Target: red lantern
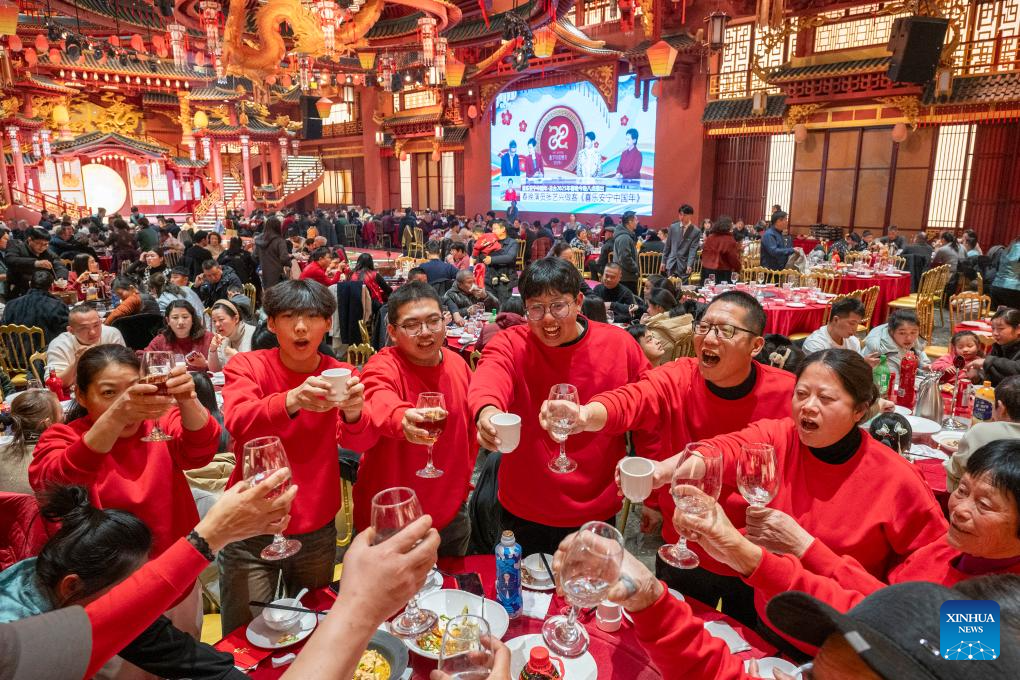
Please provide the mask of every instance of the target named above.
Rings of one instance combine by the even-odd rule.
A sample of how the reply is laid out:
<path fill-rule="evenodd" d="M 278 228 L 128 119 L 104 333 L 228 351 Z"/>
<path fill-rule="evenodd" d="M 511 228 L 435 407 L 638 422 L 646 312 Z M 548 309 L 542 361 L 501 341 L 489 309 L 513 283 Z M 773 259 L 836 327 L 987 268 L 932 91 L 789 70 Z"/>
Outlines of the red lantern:
<path fill-rule="evenodd" d="M 51 48 L 48 53 L 50 63 L 56 65 L 61 63 L 61 54 L 59 50 L 55 48 Z"/>
<path fill-rule="evenodd" d="M 322 97 L 315 102 L 315 106 L 320 118 L 324 119 L 329 117 L 333 104 L 332 100 L 325 97 Z"/>
<path fill-rule="evenodd" d="M 27 48 L 24 52 L 24 57 L 27 65 L 31 68 L 37 65 L 38 62 L 36 50 L 33 48 Z"/>
<path fill-rule="evenodd" d="M 475 119 L 478 115 L 478 111 L 477 107 L 472 103 L 468 108 L 467 114 L 470 119 Z"/>
<path fill-rule="evenodd" d="M 16 35 L 11 35 L 8 39 L 8 45 L 11 51 L 16 53 L 21 51 L 23 48 L 23 44 L 21 39 Z"/>
<path fill-rule="evenodd" d="M 290 89 L 293 85 L 293 80 L 289 74 L 284 74 L 282 78 L 282 85 L 286 88 Z"/>
<path fill-rule="evenodd" d="M 400 160 L 402 161 L 406 161 L 408 158 L 408 154 L 405 152 L 400 155 Z"/>
<path fill-rule="evenodd" d="M 441 157 L 441 153 L 438 149 L 433 151 L 431 155 L 431 159 L 436 162 L 440 161 Z"/>
<path fill-rule="evenodd" d="M 36 36 L 35 42 L 35 48 L 38 53 L 46 53 L 49 49 L 49 42 L 44 34 L 41 33 Z"/>
<path fill-rule="evenodd" d="M 267 84 L 271 86 L 276 84 L 277 80 L 277 77 L 273 75 L 269 75 L 271 76 L 267 76 L 265 80 Z"/>
<path fill-rule="evenodd" d="M 671 74 L 678 52 L 676 49 L 664 40 L 661 40 L 646 49 L 646 53 L 651 71 L 655 76 L 662 77 L 667 77 Z"/>
<path fill-rule="evenodd" d="M 130 41 L 130 45 L 135 51 L 140 52 L 146 52 L 145 42 L 139 34 L 134 34 Z"/>
<path fill-rule="evenodd" d="M 195 67 L 204 67 L 205 63 L 205 56 L 203 52 L 197 51 L 194 53 L 195 57 Z"/>
<path fill-rule="evenodd" d="M 111 46 L 118 47 L 121 45 L 120 39 L 118 35 L 114 35 L 109 37 L 108 41 Z"/>

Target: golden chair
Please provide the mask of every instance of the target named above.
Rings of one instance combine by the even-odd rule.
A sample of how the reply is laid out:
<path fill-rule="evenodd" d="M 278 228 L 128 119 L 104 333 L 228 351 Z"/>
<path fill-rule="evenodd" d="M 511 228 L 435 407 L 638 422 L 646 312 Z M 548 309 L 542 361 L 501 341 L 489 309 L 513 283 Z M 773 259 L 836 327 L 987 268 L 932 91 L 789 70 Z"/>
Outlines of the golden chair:
<path fill-rule="evenodd" d="M 697 285 L 701 283 L 702 279 L 703 266 L 701 256 L 702 251 L 699 249 L 696 256 L 688 282 L 690 285 Z"/>
<path fill-rule="evenodd" d="M 845 294 L 837 295 L 830 300 L 824 312 L 823 319 L 823 325 L 828 323 L 831 314 L 831 310 L 837 303 L 850 298 L 854 298 L 861 299 L 862 290 L 858 290 Z"/>
<path fill-rule="evenodd" d="M 336 517 L 335 522 L 337 530 L 336 547 L 343 548 L 350 544 L 354 535 L 353 490 L 353 486 L 351 482 L 345 479 L 341 478 L 341 508 Z"/>
<path fill-rule="evenodd" d="M 365 344 L 371 345 L 371 338 L 366 324 L 363 319 L 358 321 L 358 325 L 362 343 Z"/>
<path fill-rule="evenodd" d="M 346 356 L 347 362 L 359 368 L 361 368 L 367 362 L 369 358 L 375 354 L 375 350 L 370 344 L 362 343 L 348 346 Z"/>
<path fill-rule="evenodd" d="M 876 285 L 871 287 L 859 290 L 860 297 L 865 306 L 865 315 L 862 321 L 858 328 L 858 332 L 868 332 L 872 325 L 873 317 L 880 291 L 880 287 Z"/>
<path fill-rule="evenodd" d="M 251 301 L 252 305 L 252 313 L 254 314 L 257 308 L 257 290 L 253 283 L 244 283 L 242 286 L 244 293 Z"/>
<path fill-rule="evenodd" d="M 167 268 L 172 269 L 178 265 L 183 255 L 178 250 L 169 249 L 164 252 L 163 259 Z"/>
<path fill-rule="evenodd" d="M 584 252 L 577 249 L 571 249 L 571 261 L 581 274 L 583 278 L 590 278 L 590 273 L 586 271 L 586 256 Z"/>
<path fill-rule="evenodd" d="M 852 264 L 859 261 L 865 261 L 870 262 L 871 258 L 871 253 L 867 251 L 852 251 L 846 253 L 845 262 L 848 264 Z"/>
<path fill-rule="evenodd" d="M 934 312 L 935 298 L 926 296 L 919 298 L 915 310 L 917 316 L 919 327 L 919 337 L 924 340 L 926 344 L 931 342 L 934 328 Z M 941 346 L 932 346 L 930 345 L 925 348 L 926 355 L 931 358 L 937 358 L 947 353 L 949 347 Z"/>
<path fill-rule="evenodd" d="M 942 266 L 931 268 L 924 272 L 919 283 L 917 292 L 896 299 L 889 302 L 889 306 L 893 308 L 905 308 L 912 309 L 916 308 L 919 298 L 934 295 L 944 273 L 948 279 L 949 265 L 942 265 Z"/>
<path fill-rule="evenodd" d="M 43 330 L 38 327 L 27 327 L 23 325 L 6 324 L 0 326 L 0 365 L 10 378 L 15 388 L 23 388 L 27 383 L 30 366 L 30 359 L 33 355 L 44 351 L 46 346 Z"/>
<path fill-rule="evenodd" d="M 660 273 L 662 264 L 663 257 L 662 253 L 656 252 L 643 252 L 638 255 L 639 273 L 638 290 L 642 292 L 644 280 L 649 277 Z"/>
<path fill-rule="evenodd" d="M 957 325 L 965 321 L 978 321 L 986 319 L 991 313 L 991 297 L 970 291 L 951 296 L 949 300 L 949 327 L 951 332 L 955 331 Z"/>
<path fill-rule="evenodd" d="M 517 252 L 515 264 L 518 271 L 523 271 L 525 266 L 526 246 L 526 240 L 522 239 L 516 239 L 517 245 Z"/>
<path fill-rule="evenodd" d="M 814 280 L 819 290 L 825 293 L 834 295 L 839 293 L 842 276 L 838 273 L 818 270 L 813 272 L 806 277 Z"/>
<path fill-rule="evenodd" d="M 906 271 L 906 258 L 901 256 L 893 256 L 892 260 L 896 268 L 902 271 Z"/>
<path fill-rule="evenodd" d="M 30 369 L 35 380 L 39 382 L 42 386 L 44 383 L 43 375 L 47 362 L 47 351 L 41 351 L 32 354 L 29 360 Z M 43 367 L 43 371 L 41 372 L 36 364 L 41 363 Z"/>
<path fill-rule="evenodd" d="M 483 354 L 477 350 L 473 350 L 469 356 L 468 362 L 470 368 L 473 372 L 477 367 L 478 362 Z"/>

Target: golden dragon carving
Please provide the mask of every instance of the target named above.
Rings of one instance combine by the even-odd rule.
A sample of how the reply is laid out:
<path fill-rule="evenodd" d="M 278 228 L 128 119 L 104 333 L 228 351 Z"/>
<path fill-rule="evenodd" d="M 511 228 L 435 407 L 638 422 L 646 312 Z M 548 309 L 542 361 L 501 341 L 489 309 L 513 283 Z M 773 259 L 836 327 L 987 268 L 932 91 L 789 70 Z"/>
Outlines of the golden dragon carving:
<path fill-rule="evenodd" d="M 317 18 L 298 0 L 270 0 L 258 9 L 255 20 L 259 43 L 253 44 L 245 38 L 247 11 L 247 0 L 230 0 L 229 12 L 225 21 L 222 58 L 228 74 L 246 77 L 262 83 L 268 76 L 275 75 L 281 71 L 281 62 L 289 50 L 280 30 L 280 25 L 285 22 L 292 30 L 294 37 L 293 51 L 316 57 L 325 53 L 325 40 Z"/>

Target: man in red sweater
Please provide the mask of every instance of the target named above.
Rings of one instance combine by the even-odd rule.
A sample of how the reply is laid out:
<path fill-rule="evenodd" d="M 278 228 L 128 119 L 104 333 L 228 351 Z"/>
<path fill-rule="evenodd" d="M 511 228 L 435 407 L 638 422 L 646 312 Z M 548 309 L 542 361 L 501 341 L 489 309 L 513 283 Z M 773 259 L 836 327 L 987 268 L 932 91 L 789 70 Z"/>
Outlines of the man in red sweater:
<path fill-rule="evenodd" d="M 348 446 L 363 452 L 354 491 L 355 526 L 360 532 L 371 525 L 371 499 L 378 492 L 390 487 L 405 486 L 414 489 L 442 540 L 439 550 L 440 556 L 464 556 L 471 532 L 466 505 L 476 455 L 474 422 L 467 404 L 467 396 L 471 373 L 467 363 L 455 352 L 444 349 L 445 329 L 439 297 L 429 284 L 413 281 L 397 289 L 388 301 L 389 319 L 388 332 L 395 345 L 384 348 L 365 365 L 362 379 L 365 386 L 366 416 L 373 427 L 344 443 Z M 435 440 L 421 426 L 426 412 L 416 407 L 418 396 L 424 392 L 438 392 L 444 395 L 447 415 L 441 435 Z M 426 445 L 434 443 L 434 465 L 443 472 L 438 478 L 425 478 L 414 473 L 426 462 Z"/>
<path fill-rule="evenodd" d="M 789 417 L 794 381 L 793 374 L 753 361 L 764 345 L 763 334 L 766 319 L 763 308 L 751 295 L 732 290 L 716 297 L 706 310 L 699 325 L 695 325 L 695 358 L 682 358 L 651 371 L 644 380 L 598 395 L 580 410 L 578 427 L 590 432 L 657 431 L 662 446 L 655 452 L 637 452 L 661 460 L 681 451 L 689 443 L 736 431 L 759 419 Z M 690 545 L 700 556 L 702 567 L 686 570 L 673 568 L 657 558 L 656 573 L 671 586 L 713 606 L 721 597 L 725 613 L 753 626 L 756 619 L 752 591 L 731 569 L 709 558 L 694 542 Z M 747 504 L 735 487 L 724 486 L 719 502 L 735 526 L 744 527 Z M 646 501 L 643 522 L 647 526 L 661 520 L 661 515 L 653 509 L 656 505 L 671 512 L 674 505 L 667 485 Z M 679 538 L 671 522 L 663 522 L 662 533 L 666 542 L 674 543 Z"/>
<path fill-rule="evenodd" d="M 282 282 L 266 291 L 264 304 L 269 330 L 276 334 L 280 348 L 237 353 L 225 368 L 224 424 L 234 439 L 237 464 L 228 484 L 236 483 L 244 477 L 243 444 L 257 437 L 279 435 L 288 455 L 294 484 L 300 489 L 292 507 L 287 533 L 303 544 L 295 556 L 270 562 L 259 556 L 273 536 L 260 536 L 226 546 L 219 557 L 223 634 L 249 622 L 255 615 L 247 605 L 249 600 L 272 600 L 281 570 L 286 591 L 293 596 L 301 587 L 320 588 L 332 580 L 336 541 L 335 516 L 340 508 L 338 441 L 362 433 L 370 424 L 362 415 L 364 387 L 355 374 L 348 381 L 347 397 L 338 402 L 331 398 L 330 384 L 319 375 L 328 368 L 355 368 L 317 351 L 330 325 L 337 301 L 323 285 L 307 279 Z"/>
<path fill-rule="evenodd" d="M 558 455 L 559 447 L 539 426 L 537 415 L 552 386 L 561 383 L 574 383 L 583 403 L 597 393 L 639 380 L 650 368 L 638 344 L 623 330 L 578 316 L 584 283 L 575 266 L 559 258 L 543 258 L 526 269 L 519 286 L 529 323 L 501 330 L 486 346 L 468 392 L 468 404 L 478 426 L 478 441 L 489 451 L 498 451 L 498 439 L 490 418 L 497 413 L 510 412 L 522 417 L 521 446 L 501 457 L 498 476 L 499 528 L 512 530 L 527 554 L 539 551 L 552 553 L 564 537 L 589 520 L 611 520 L 622 505 L 613 482 L 615 465 L 626 452 L 623 434 L 587 433 L 569 438 L 566 445 L 570 457 L 577 461 L 577 469 L 564 475 L 551 470 L 548 463 Z"/>
<path fill-rule="evenodd" d="M 330 268 L 333 258 L 328 247 L 324 246 L 315 249 L 309 256 L 309 263 L 302 272 L 300 278 L 313 280 L 327 287 L 337 283 L 340 279 L 342 274 L 342 270 L 339 266 L 330 270 Z"/>

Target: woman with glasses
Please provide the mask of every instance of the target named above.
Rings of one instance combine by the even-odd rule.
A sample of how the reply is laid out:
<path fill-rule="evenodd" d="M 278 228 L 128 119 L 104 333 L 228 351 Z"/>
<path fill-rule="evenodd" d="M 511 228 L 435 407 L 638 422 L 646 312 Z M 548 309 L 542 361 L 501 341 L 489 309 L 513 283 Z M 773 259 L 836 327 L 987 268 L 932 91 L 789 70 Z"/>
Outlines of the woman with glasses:
<path fill-rule="evenodd" d="M 859 426 L 878 396 L 870 367 L 860 355 L 849 350 L 832 349 L 810 355 L 799 368 L 791 405 L 791 417 L 753 422 L 742 430 L 706 440 L 721 450 L 724 459 L 723 490 L 736 488 L 735 465 L 744 445 L 764 443 L 774 447 L 780 487 L 768 507 L 752 507 L 731 498 L 722 500 L 728 517 L 746 525 L 746 538 L 769 551 L 795 555 L 808 563 L 824 548 L 852 558 L 875 578 L 884 579 L 911 554 L 945 534 L 946 522 L 933 494 L 909 462 L 875 440 Z M 623 424 L 618 421 L 605 423 L 605 407 L 598 401 L 582 408 L 578 420 L 581 431 L 603 427 L 613 432 Z M 680 457 L 673 456 L 656 463 L 653 487 L 667 486 Z M 759 592 L 755 592 L 759 615 L 764 615 L 764 600 Z M 690 410 L 700 408 L 697 403 L 673 404 Z M 744 513 L 733 512 L 743 504 Z"/>
<path fill-rule="evenodd" d="M 394 344 L 384 348 L 364 365 L 362 377 L 365 388 L 366 415 L 373 426 L 344 442 L 346 446 L 364 452 L 354 487 L 354 517 L 356 530 L 363 531 L 371 525 L 371 500 L 377 492 L 394 487 L 409 487 L 415 490 L 425 513 L 430 514 L 441 539 L 439 556 L 463 556 L 467 552 L 470 528 L 466 502 L 477 451 L 475 427 L 466 400 L 471 374 L 466 362 L 454 351 L 444 348 L 446 329 L 439 297 L 430 285 L 422 282 L 411 282 L 395 290 L 388 302 L 388 333 Z M 429 413 L 419 406 L 418 399 L 422 393 L 442 393 L 447 417 L 438 438 L 432 439 L 422 425 Z M 426 463 L 426 444 L 434 444 L 434 466 L 443 472 L 439 477 L 425 478 L 415 473 Z"/>

